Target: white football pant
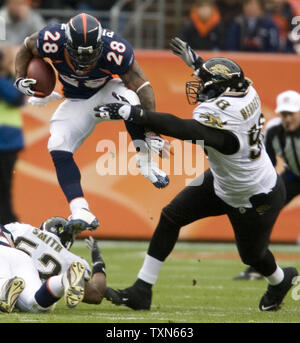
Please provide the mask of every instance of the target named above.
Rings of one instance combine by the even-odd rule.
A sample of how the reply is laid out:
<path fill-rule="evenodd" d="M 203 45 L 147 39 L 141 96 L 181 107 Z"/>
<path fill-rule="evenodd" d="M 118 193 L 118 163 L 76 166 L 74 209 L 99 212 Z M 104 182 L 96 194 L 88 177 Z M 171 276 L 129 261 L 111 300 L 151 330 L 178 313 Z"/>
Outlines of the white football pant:
<path fill-rule="evenodd" d="M 0 245 L 0 289 L 7 280 L 12 278 L 16 276 L 22 278 L 25 282 L 25 287 L 17 300 L 16 307 L 25 312 L 37 312 L 46 311 L 47 309 L 40 307 L 35 300 L 34 296 L 36 292 L 42 286 L 42 281 L 40 280 L 38 272 L 34 265 L 32 260 L 27 254 L 22 251 L 12 248 Z"/>
<path fill-rule="evenodd" d="M 88 99 L 67 99 L 60 104 L 51 119 L 50 124 L 50 130 L 51 136 L 48 142 L 48 150 L 51 151 L 55 150 L 66 151 L 74 153 L 83 143 L 87 137 L 91 134 L 96 125 L 104 119 L 94 117 L 94 108 L 98 105 L 102 105 L 107 103 L 120 102 L 112 94 L 113 92 L 126 98 L 131 105 L 137 105 L 141 103 L 136 93 L 126 87 L 120 79 L 112 79 L 102 88 L 98 92 Z"/>

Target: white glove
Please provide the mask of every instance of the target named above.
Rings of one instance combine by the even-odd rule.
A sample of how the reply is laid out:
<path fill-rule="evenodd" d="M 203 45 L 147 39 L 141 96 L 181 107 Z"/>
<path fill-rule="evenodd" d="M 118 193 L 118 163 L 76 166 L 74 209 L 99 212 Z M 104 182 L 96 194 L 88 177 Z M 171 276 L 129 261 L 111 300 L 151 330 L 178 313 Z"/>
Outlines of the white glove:
<path fill-rule="evenodd" d="M 180 57 L 188 66 L 194 69 L 195 69 L 195 63 L 199 57 L 193 49 L 189 46 L 187 42 L 182 41 L 180 38 L 176 37 L 171 40 L 170 44 L 172 52 L 176 55 Z"/>
<path fill-rule="evenodd" d="M 159 169 L 157 164 L 151 160 L 151 151 L 147 153 L 140 153 L 136 154 L 136 158 L 138 166 L 140 170 L 141 174 L 149 180 L 150 180 L 153 185 L 158 188 L 162 188 L 166 187 L 169 183 L 169 179 L 165 172 Z"/>
<path fill-rule="evenodd" d="M 50 95 L 42 98 L 38 97 L 32 96 L 28 99 L 28 103 L 29 103 L 34 106 L 38 106 L 42 107 L 46 105 L 49 102 L 60 100 L 62 99 L 62 97 L 59 93 L 55 92 L 52 92 Z"/>
<path fill-rule="evenodd" d="M 91 236 L 88 237 L 90 238 L 85 239 L 85 243 L 88 249 L 92 252 L 94 249 L 95 251 L 95 244 L 97 247 L 97 245 L 93 237 Z"/>
<path fill-rule="evenodd" d="M 146 142 L 151 150 L 163 158 L 168 158 L 170 155 L 170 146 L 169 142 L 157 134 L 153 132 L 147 132 L 145 136 L 145 138 Z"/>
<path fill-rule="evenodd" d="M 32 85 L 36 84 L 37 81 L 35 79 L 19 77 L 15 82 L 14 85 L 19 91 L 25 95 L 30 96 L 39 96 L 43 97 L 45 93 L 41 92 L 32 90 L 31 87 Z"/>

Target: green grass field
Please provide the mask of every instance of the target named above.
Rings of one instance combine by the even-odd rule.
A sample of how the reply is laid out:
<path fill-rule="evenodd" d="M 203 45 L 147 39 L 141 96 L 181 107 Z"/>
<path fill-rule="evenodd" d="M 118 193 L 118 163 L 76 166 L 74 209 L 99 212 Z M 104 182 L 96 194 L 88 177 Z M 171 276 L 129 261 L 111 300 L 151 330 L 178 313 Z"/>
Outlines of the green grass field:
<path fill-rule="evenodd" d="M 210 243 L 178 243 L 174 251 L 162 268 L 159 279 L 154 288 L 152 306 L 151 311 L 134 311 L 128 308 L 115 306 L 105 300 L 99 305 L 89 305 L 81 303 L 78 307 L 72 310 L 66 307 L 63 300 L 59 301 L 54 312 L 49 314 L 36 314 L 15 312 L 11 314 L 0 314 L 0 323 L 186 323 L 300 323 L 300 302 L 293 299 L 290 292 L 285 299 L 282 309 L 276 312 L 259 312 L 258 307 L 259 301 L 266 288 L 265 280 L 251 281 L 232 281 L 233 276 L 245 269 L 238 257 L 236 247 L 232 244 Z M 124 288 L 129 286 L 136 280 L 136 276 L 141 266 L 148 243 L 140 242 L 121 242 L 103 241 L 100 246 L 106 263 L 107 271 L 107 282 L 110 287 Z M 278 258 L 279 264 L 283 267 L 293 265 L 300 271 L 300 246 L 292 245 L 272 245 L 272 250 Z M 82 241 L 77 241 L 72 248 L 72 251 L 90 261 L 89 253 Z"/>

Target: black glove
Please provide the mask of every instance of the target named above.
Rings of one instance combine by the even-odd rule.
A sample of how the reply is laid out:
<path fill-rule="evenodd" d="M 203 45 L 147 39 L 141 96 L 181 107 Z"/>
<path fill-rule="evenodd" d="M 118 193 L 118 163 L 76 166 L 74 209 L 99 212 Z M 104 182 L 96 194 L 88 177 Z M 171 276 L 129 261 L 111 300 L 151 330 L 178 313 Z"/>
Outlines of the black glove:
<path fill-rule="evenodd" d="M 102 257 L 101 253 L 96 241 L 94 240 L 92 236 L 91 236 L 87 239 L 85 239 L 86 246 L 87 246 L 91 253 L 93 270 L 92 271 L 93 275 L 94 274 L 98 272 L 101 272 L 105 274 L 105 264 Z"/>
<path fill-rule="evenodd" d="M 135 121 L 140 117 L 142 116 L 144 112 L 140 107 L 141 106 L 133 106 L 128 104 L 120 103 L 110 103 L 104 105 L 96 106 L 94 109 L 95 113 L 95 117 L 100 118 L 104 120 L 122 120 L 122 119 L 126 121 Z"/>
<path fill-rule="evenodd" d="M 125 119 L 119 114 L 119 109 L 126 105 L 119 103 L 111 103 L 109 104 L 97 106 L 94 109 L 95 113 L 95 117 L 100 118 L 104 120 L 121 120 Z M 127 105 L 125 106 L 129 106 L 131 105 Z"/>
<path fill-rule="evenodd" d="M 179 57 L 190 67 L 196 70 L 196 69 L 200 68 L 203 62 L 203 59 L 199 56 L 196 53 L 188 44 L 189 43 L 182 41 L 180 38 L 176 37 L 172 39 L 171 38 L 170 46 L 173 53 Z"/>

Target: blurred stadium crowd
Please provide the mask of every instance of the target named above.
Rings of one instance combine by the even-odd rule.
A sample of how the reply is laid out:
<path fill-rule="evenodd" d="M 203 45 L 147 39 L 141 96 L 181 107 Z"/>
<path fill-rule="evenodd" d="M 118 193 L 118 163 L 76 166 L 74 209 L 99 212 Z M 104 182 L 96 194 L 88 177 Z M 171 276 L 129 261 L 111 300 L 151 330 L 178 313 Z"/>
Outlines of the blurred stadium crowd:
<path fill-rule="evenodd" d="M 7 38 L 6 43 L 15 44 L 20 44 L 27 35 L 38 30 L 48 22 L 63 22 L 77 12 L 83 11 L 98 13 L 104 27 L 110 27 L 114 8 L 118 10 L 119 30 L 125 38 L 130 40 L 130 36 L 126 35 L 126 25 L 131 21 L 135 21 L 142 8 L 144 14 L 157 12 L 163 21 L 164 29 L 159 33 L 164 35 L 162 47 L 167 48 L 169 37 L 177 35 L 189 43 L 192 48 L 200 50 L 211 50 L 284 53 L 300 53 L 300 0 L 294 0 L 165 0 L 161 1 L 147 0 L 63 0 L 0 0 L 0 16 L 6 20 Z M 145 20 L 141 22 L 144 26 L 151 25 Z M 146 43 L 142 47 L 149 48 L 154 48 Z M 139 48 L 139 46 L 135 46 L 134 41 L 130 41 L 134 47 Z M 177 15 L 173 14 L 177 8 Z M 136 30 L 142 30 L 138 26 Z M 173 20 L 173 25 L 169 25 Z"/>
<path fill-rule="evenodd" d="M 188 42 L 194 49 L 205 50 L 215 49 L 220 50 L 258 52 L 274 52 L 291 53 L 295 52 L 296 39 L 293 39 L 292 32 L 294 28 L 293 19 L 300 12 L 299 1 L 287 0 L 219 0 L 213 1 L 197 0 L 192 7 L 189 20 L 184 26 L 181 32 L 182 39 Z"/>

